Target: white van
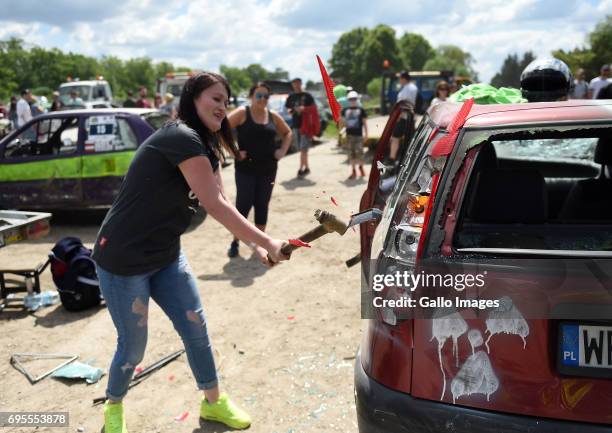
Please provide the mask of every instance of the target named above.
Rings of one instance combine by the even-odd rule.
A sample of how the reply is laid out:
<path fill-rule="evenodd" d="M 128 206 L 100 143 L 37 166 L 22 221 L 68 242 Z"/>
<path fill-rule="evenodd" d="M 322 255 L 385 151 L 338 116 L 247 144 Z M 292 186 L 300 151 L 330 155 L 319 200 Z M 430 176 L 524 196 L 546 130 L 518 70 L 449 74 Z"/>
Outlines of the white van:
<path fill-rule="evenodd" d="M 168 72 L 164 77 L 157 80 L 157 92 L 161 95 L 162 99 L 167 92 L 174 96 L 173 105 L 178 106 L 179 100 L 184 85 L 187 80 L 199 71 L 190 71 L 188 72 Z"/>
<path fill-rule="evenodd" d="M 106 80 L 99 79 L 95 80 L 80 81 L 76 80 L 67 82 L 60 85 L 58 90 L 60 94 L 60 100 L 64 107 L 85 108 L 89 109 L 102 108 L 111 108 L 112 94 L 110 85 Z M 72 100 L 71 95 L 73 91 L 77 93 L 77 104 Z"/>

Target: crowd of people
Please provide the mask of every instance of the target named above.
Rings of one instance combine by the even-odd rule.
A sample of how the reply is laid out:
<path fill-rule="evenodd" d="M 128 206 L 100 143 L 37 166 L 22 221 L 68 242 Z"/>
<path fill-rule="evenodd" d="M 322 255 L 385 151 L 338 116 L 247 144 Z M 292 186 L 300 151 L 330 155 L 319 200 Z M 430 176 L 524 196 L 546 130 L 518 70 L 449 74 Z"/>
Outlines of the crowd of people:
<path fill-rule="evenodd" d="M 34 96 L 30 89 L 23 89 L 20 93 L 20 97 L 15 96 L 11 96 L 8 106 L 0 105 L 0 115 L 9 121 L 8 129 L 9 131 L 20 127 L 33 118 L 47 112 L 53 112 L 68 108 L 84 108 L 84 101 L 76 90 L 70 91 L 68 98 L 63 101 L 60 98 L 60 93 L 57 91 L 52 92 L 52 97 L 50 102 L 45 96 Z M 174 95 L 170 93 L 165 94 L 163 98 L 159 93 L 156 93 L 153 101 L 147 98 L 147 91 L 146 87 L 141 87 L 139 91 L 139 99 L 134 99 L 132 90 L 127 91 L 127 99 L 123 102 L 123 107 L 156 108 L 167 114 L 172 119 L 176 118 L 177 113 L 174 101 Z"/>
<path fill-rule="evenodd" d="M 42 114 L 47 111 L 55 111 L 60 108 L 59 99 L 59 93 L 53 92 L 53 100 L 47 109 L 47 102 L 45 97 L 36 98 L 29 89 L 25 89 L 20 92 L 20 97 L 12 96 L 9 103 L 8 107 L 0 109 L 1 114 L 9 120 L 9 129 L 17 128 L 23 125 L 33 118 Z"/>
<path fill-rule="evenodd" d="M 570 99 L 612 99 L 612 87 L 611 68 L 610 64 L 604 64 L 600 69 L 600 75 L 591 79 L 588 83 L 585 79 L 585 73 L 584 69 L 580 68 L 576 71 L 572 90 L 570 94 Z"/>

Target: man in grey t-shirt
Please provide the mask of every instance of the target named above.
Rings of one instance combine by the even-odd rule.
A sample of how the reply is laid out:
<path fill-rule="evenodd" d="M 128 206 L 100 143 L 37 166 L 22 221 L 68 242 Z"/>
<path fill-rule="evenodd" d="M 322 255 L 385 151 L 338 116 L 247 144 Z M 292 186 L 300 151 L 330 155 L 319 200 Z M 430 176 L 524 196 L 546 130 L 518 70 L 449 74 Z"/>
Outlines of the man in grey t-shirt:
<path fill-rule="evenodd" d="M 573 89 L 570 94 L 570 99 L 587 99 L 588 97 L 589 86 L 585 79 L 585 72 L 583 68 L 579 68 L 576 72 L 576 77 L 574 81 L 574 85 Z"/>

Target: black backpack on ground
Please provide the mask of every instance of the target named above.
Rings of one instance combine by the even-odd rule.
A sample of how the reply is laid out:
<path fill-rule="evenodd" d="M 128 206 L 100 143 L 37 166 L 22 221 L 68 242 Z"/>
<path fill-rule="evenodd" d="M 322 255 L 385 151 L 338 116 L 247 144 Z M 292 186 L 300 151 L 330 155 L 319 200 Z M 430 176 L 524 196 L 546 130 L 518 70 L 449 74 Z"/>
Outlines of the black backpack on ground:
<path fill-rule="evenodd" d="M 78 237 L 65 237 L 57 242 L 49 255 L 53 280 L 58 290 L 62 305 L 69 311 L 79 311 L 99 305 L 102 299 L 99 287 L 99 283 L 96 272 L 95 263 L 91 257 L 91 250 L 85 247 Z"/>

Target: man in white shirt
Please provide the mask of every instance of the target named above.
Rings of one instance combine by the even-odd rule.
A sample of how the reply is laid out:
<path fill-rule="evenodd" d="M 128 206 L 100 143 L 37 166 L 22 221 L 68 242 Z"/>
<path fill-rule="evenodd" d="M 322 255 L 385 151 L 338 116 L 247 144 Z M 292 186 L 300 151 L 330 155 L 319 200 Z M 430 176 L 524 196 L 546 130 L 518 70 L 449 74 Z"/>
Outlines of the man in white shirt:
<path fill-rule="evenodd" d="M 611 70 L 610 69 L 610 65 L 606 64 L 601 67 L 600 76 L 594 78 L 590 81 L 589 88 L 589 93 L 591 98 L 596 99 L 598 94 L 601 89 L 607 86 L 612 82 L 610 79 Z"/>
<path fill-rule="evenodd" d="M 414 107 L 416 103 L 418 92 L 417 86 L 411 82 L 408 71 L 402 71 L 399 76 L 399 80 L 401 87 L 397 96 L 397 102 L 404 101 L 404 100 L 408 102 Z M 390 142 L 389 162 L 396 166 L 398 153 L 399 149 L 400 139 L 405 133 L 409 122 L 403 113 L 402 115 L 395 125 Z"/>
<path fill-rule="evenodd" d="M 401 71 L 399 80 L 401 87 L 399 93 L 398 91 L 397 102 L 404 100 L 410 102 L 414 106 L 416 105 L 416 101 L 418 92 L 417 86 L 410 81 L 410 74 L 406 71 Z"/>
<path fill-rule="evenodd" d="M 17 127 L 21 127 L 26 123 L 32 118 L 32 114 L 30 106 L 30 101 L 32 100 L 32 96 L 31 92 L 27 89 L 26 89 L 21 92 L 21 97 L 18 101 L 16 106 L 17 120 Z"/>

